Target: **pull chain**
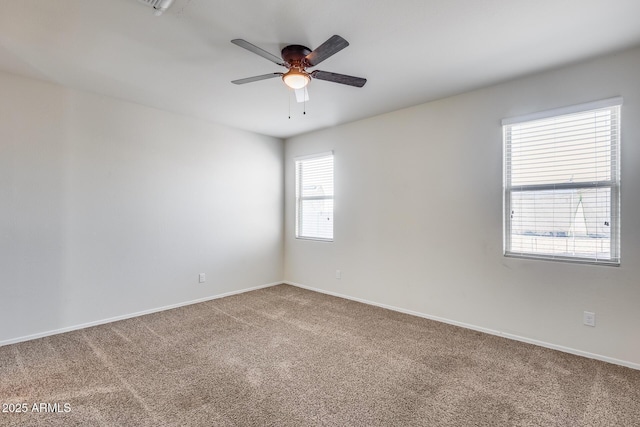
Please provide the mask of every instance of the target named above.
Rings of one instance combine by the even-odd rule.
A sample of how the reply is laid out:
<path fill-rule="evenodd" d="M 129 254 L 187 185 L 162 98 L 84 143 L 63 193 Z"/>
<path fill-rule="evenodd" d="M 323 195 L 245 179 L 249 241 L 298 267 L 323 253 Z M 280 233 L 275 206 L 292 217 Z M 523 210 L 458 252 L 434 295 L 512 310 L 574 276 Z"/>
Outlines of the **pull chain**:
<path fill-rule="evenodd" d="M 299 103 L 298 98 L 298 93 L 294 91 L 296 90 L 290 89 L 290 92 L 288 96 L 288 119 L 291 119 L 291 100 L 292 96 L 296 96 L 296 102 Z M 306 102 L 308 95 L 308 93 L 306 87 L 302 90 L 304 90 L 303 99 L 303 115 L 306 115 Z"/>

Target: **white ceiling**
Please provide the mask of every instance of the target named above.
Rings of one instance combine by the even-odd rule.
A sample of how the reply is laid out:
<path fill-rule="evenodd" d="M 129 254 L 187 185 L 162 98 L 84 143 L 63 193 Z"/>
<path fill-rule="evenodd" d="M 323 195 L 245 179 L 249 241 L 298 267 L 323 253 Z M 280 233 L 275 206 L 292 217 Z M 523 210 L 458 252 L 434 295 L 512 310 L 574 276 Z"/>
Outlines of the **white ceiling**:
<path fill-rule="evenodd" d="M 431 0 L 176 0 L 165 14 L 156 18 L 152 9 L 136 0 L 0 0 L 0 69 L 204 119 L 263 134 L 286 137 L 387 112 L 640 44 L 640 0 Z M 302 105 L 291 101 L 291 119 L 288 119 L 290 92 L 278 78 L 237 86 L 231 80 L 285 70 L 270 62 L 229 42 L 240 37 L 274 54 L 287 44 L 303 44 L 313 49 L 335 33 L 350 41 L 350 46 L 319 65 L 318 69 L 368 78 L 362 89 L 314 79 L 309 86 L 310 101 L 306 105 L 307 114 L 302 116 Z"/>

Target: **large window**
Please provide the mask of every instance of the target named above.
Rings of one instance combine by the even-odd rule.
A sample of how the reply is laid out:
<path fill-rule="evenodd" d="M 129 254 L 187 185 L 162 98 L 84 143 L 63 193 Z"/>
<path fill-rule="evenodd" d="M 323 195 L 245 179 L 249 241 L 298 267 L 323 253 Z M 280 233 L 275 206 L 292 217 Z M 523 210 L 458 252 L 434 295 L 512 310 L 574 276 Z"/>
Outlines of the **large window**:
<path fill-rule="evenodd" d="M 334 161 L 332 152 L 295 158 L 296 209 L 296 220 L 295 229 L 297 238 L 311 239 L 329 241 L 333 241 L 333 216 L 334 194 Z"/>
<path fill-rule="evenodd" d="M 611 264 L 620 264 L 620 115 L 621 97 L 522 117 L 503 120 L 504 153 L 504 255 Z"/>

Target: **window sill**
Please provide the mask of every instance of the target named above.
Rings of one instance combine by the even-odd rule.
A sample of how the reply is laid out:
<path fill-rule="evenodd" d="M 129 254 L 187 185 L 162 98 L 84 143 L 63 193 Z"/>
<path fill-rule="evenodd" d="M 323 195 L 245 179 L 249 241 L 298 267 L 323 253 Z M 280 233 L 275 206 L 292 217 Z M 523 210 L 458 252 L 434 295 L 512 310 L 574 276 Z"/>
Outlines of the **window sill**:
<path fill-rule="evenodd" d="M 535 260 L 550 261 L 564 262 L 568 263 L 581 264 L 587 264 L 603 266 L 618 267 L 620 266 L 620 260 L 597 260 L 585 258 L 581 258 L 553 256 L 549 256 L 529 254 L 509 253 L 508 252 L 503 254 L 506 258 L 514 258 Z"/>

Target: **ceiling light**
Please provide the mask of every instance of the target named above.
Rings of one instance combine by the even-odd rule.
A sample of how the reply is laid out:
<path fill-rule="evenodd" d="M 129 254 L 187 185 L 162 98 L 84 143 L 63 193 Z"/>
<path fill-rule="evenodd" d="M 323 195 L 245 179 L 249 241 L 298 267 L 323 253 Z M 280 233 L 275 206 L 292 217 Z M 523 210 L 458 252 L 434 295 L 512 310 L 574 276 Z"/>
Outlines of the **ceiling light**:
<path fill-rule="evenodd" d="M 299 71 L 292 69 L 282 76 L 284 83 L 289 87 L 293 89 L 300 89 L 305 87 L 310 82 L 310 78 L 308 74 L 303 71 Z"/>

